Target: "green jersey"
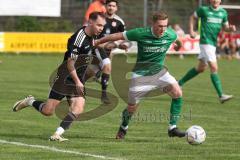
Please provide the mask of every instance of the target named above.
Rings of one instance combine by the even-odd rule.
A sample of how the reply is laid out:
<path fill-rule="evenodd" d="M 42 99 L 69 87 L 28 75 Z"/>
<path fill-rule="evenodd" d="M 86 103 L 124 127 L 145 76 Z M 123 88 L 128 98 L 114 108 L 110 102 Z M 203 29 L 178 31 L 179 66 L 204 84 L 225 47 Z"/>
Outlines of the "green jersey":
<path fill-rule="evenodd" d="M 222 8 L 215 9 L 210 6 L 204 6 L 199 8 L 198 8 L 195 13 L 195 16 L 201 18 L 201 22 L 200 39 L 200 44 L 209 44 L 215 46 L 216 46 L 217 42 L 217 37 L 223 25 L 228 23 L 228 16 L 226 10 L 225 10 Z"/>
<path fill-rule="evenodd" d="M 138 51 L 136 64 L 133 70 L 136 74 L 142 75 L 144 76 L 153 75 L 159 72 L 163 67 L 166 54 L 171 45 L 177 38 L 177 36 L 174 30 L 170 28 L 167 28 L 163 35 L 160 37 L 156 37 L 152 31 L 152 28 L 148 27 L 144 28 L 138 28 L 130 30 L 126 32 L 124 32 L 124 36 L 126 40 L 135 41 L 137 42 Z"/>

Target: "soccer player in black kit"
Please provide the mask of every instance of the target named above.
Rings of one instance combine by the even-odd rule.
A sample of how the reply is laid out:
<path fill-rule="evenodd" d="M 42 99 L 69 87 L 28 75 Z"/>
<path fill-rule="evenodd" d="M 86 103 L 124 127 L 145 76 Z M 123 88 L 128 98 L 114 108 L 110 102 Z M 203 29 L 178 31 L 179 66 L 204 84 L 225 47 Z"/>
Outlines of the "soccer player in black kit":
<path fill-rule="evenodd" d="M 68 129 L 73 121 L 76 120 L 83 111 L 85 103 L 85 99 L 84 86 L 87 66 L 90 64 L 93 57 L 94 50 L 93 45 L 94 37 L 100 34 L 103 30 L 105 23 L 106 25 L 105 14 L 98 12 L 94 12 L 90 14 L 88 26 L 81 28 L 76 32 L 69 38 L 67 48 L 62 65 L 58 69 L 57 75 L 51 88 L 47 102 L 36 100 L 33 96 L 29 96 L 24 99 L 19 101 L 14 104 L 13 109 L 16 112 L 29 106 L 31 106 L 41 113 L 46 116 L 51 116 L 55 111 L 55 109 L 60 103 L 63 98 L 66 97 L 69 103 L 71 109 L 67 115 L 60 124 L 56 131 L 50 138 L 50 140 L 55 141 L 63 141 L 68 140 L 61 136 L 67 128 Z"/>
<path fill-rule="evenodd" d="M 116 14 L 118 7 L 119 4 L 117 0 L 107 0 L 106 3 L 106 23 L 104 27 L 103 32 L 98 36 L 96 37 L 101 38 L 107 35 L 115 33 L 122 32 L 125 30 L 125 24 L 123 20 L 118 16 Z M 97 79 L 100 79 L 100 75 L 101 77 L 101 82 L 102 88 L 102 92 L 101 99 L 103 103 L 107 104 L 111 103 L 108 97 L 107 96 L 107 90 L 108 82 L 110 77 L 111 71 L 111 63 L 105 62 L 105 60 L 103 60 L 104 66 L 103 64 L 103 68 L 100 68 L 99 71 L 95 70 Z M 104 59 L 106 55 L 111 59 L 112 57 L 111 53 L 112 49 L 118 48 L 121 49 L 125 49 L 127 48 L 126 43 L 121 43 L 124 41 L 115 41 L 117 42 L 112 42 L 99 46 L 103 48 L 103 50 L 96 50 L 101 52 L 100 53 L 96 53 L 97 56 L 101 58 L 99 59 Z M 102 74 L 99 73 L 103 72 L 102 73 Z"/>

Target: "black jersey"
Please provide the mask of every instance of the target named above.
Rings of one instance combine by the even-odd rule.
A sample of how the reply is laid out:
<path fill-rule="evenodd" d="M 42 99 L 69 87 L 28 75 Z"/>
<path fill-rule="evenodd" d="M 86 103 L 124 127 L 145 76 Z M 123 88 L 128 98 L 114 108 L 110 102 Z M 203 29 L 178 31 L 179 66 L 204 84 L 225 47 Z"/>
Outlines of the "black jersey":
<path fill-rule="evenodd" d="M 68 58 L 71 58 L 75 60 L 75 66 L 77 74 L 82 83 L 84 83 L 84 78 L 87 66 L 89 65 L 93 57 L 93 42 L 94 38 L 87 35 L 84 30 L 87 27 L 83 27 L 78 30 L 68 39 L 67 50 L 65 53 L 64 57 L 63 64 L 59 69 L 58 71 L 58 75 L 62 74 L 60 75 L 66 74 L 62 72 L 67 72 L 68 75 L 67 78 L 70 82 L 74 82 L 68 72 L 67 67 L 67 62 L 66 62 Z"/>
<path fill-rule="evenodd" d="M 125 29 L 125 24 L 124 22 L 119 16 L 115 15 L 114 14 L 113 18 L 106 18 L 106 23 L 102 32 L 100 35 L 101 36 L 97 36 L 100 38 L 110 34 L 121 32 L 123 32 Z"/>
<path fill-rule="evenodd" d="M 68 39 L 67 50 L 64 57 L 64 61 L 68 59 L 69 57 L 76 58 L 81 55 L 90 55 L 92 51 L 93 45 L 93 37 L 88 36 L 85 32 L 84 29 L 87 27 L 82 27 L 77 31 Z"/>

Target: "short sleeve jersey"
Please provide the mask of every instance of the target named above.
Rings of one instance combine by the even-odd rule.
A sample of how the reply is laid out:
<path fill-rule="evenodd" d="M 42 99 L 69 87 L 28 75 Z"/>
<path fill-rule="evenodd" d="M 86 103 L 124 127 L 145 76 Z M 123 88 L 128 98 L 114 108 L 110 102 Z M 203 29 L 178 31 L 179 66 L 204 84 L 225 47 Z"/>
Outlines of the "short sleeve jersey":
<path fill-rule="evenodd" d="M 114 14 L 113 18 L 106 18 L 106 23 L 102 32 L 98 37 L 99 38 L 103 37 L 107 35 L 120 32 L 124 32 L 125 30 L 125 24 L 124 22 L 119 16 L 115 15 Z"/>
<path fill-rule="evenodd" d="M 173 29 L 169 28 L 165 31 L 161 37 L 156 37 L 150 27 L 145 27 L 147 28 L 138 28 L 130 30 L 126 32 L 124 32 L 124 36 L 126 40 L 135 41 L 137 41 L 138 52 L 137 57 L 137 61 L 135 66 L 133 70 L 136 74 L 142 75 L 144 76 L 153 75 L 159 72 L 163 67 L 166 54 L 172 43 L 177 39 L 177 35 Z"/>
<path fill-rule="evenodd" d="M 68 39 L 67 50 L 65 53 L 64 57 L 63 64 L 67 64 L 65 63 L 69 57 L 76 60 L 75 64 L 75 68 L 77 66 L 80 66 L 76 68 L 77 74 L 78 76 L 83 83 L 83 78 L 85 74 L 87 66 L 91 61 L 91 59 L 93 51 L 93 37 L 88 36 L 84 31 L 85 27 L 83 27 L 78 30 Z M 69 75 L 68 80 L 72 81 L 72 79 Z M 60 70 L 59 72 L 61 72 Z"/>
<path fill-rule="evenodd" d="M 214 9 L 210 6 L 205 6 L 198 8 L 195 12 L 195 16 L 201 18 L 201 22 L 200 39 L 200 44 L 209 44 L 215 46 L 216 46 L 217 42 L 217 37 L 223 25 L 228 23 L 228 16 L 226 10 L 220 7 L 218 9 Z"/>

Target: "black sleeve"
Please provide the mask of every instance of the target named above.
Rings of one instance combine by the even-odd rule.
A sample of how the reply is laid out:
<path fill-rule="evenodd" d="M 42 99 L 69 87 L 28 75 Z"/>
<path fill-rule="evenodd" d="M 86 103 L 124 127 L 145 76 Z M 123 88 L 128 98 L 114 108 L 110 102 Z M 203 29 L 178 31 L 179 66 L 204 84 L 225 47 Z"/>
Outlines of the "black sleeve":
<path fill-rule="evenodd" d="M 79 54 L 80 54 L 80 48 L 74 45 L 70 45 L 69 47 L 68 45 L 68 49 L 66 53 L 65 54 L 65 58 L 63 59 L 68 60 L 66 59 L 71 58 L 75 60 L 77 59 Z"/>
<path fill-rule="evenodd" d="M 121 22 L 118 28 L 119 33 L 120 32 L 124 32 L 125 31 L 125 27 Z"/>

